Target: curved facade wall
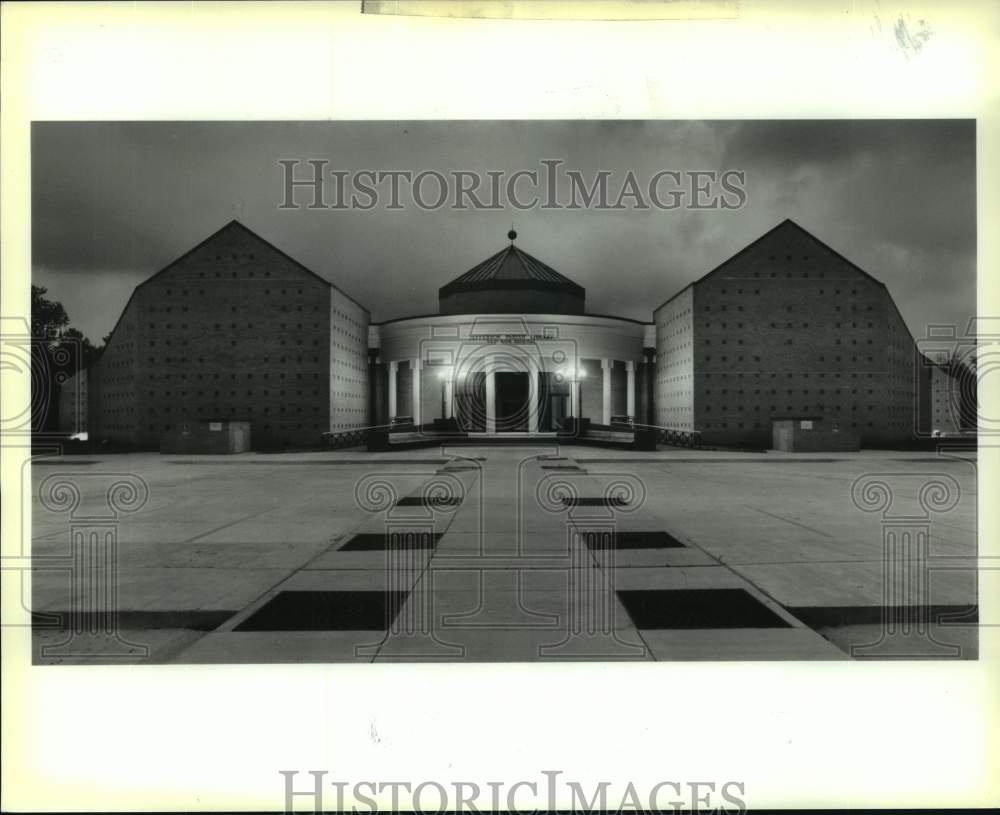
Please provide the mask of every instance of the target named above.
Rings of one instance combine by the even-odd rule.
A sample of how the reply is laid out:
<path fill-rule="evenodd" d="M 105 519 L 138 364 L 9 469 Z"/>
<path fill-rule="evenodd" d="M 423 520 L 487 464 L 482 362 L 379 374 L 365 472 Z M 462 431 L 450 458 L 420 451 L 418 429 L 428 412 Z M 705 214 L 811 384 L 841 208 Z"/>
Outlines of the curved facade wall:
<path fill-rule="evenodd" d="M 507 382 L 513 388 L 516 380 L 504 374 L 527 374 L 528 404 L 534 406 L 551 390 L 557 399 L 566 393 L 568 415 L 583 416 L 601 424 L 618 415 L 635 415 L 637 395 L 636 374 L 642 362 L 645 324 L 622 319 L 584 315 L 534 314 L 515 316 L 503 314 L 465 314 L 422 317 L 398 320 L 373 326 L 369 341 L 378 348 L 379 375 L 384 377 L 387 397 L 380 413 L 383 421 L 404 416 L 422 424 L 448 417 L 463 388 L 483 387 L 475 377 L 484 374 L 496 381 L 486 384 L 488 396 L 478 396 L 493 403 Z M 521 428 L 529 432 L 545 428 L 545 415 L 527 416 Z M 503 428 L 485 426 L 484 433 Z"/>

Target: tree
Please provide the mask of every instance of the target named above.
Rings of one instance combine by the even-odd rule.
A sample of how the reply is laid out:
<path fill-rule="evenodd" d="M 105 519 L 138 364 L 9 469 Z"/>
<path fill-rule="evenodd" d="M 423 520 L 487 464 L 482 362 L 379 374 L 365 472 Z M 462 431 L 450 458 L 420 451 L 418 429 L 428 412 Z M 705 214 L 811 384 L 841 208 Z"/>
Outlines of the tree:
<path fill-rule="evenodd" d="M 31 333 L 33 338 L 49 346 L 55 345 L 63 331 L 69 322 L 69 316 L 60 302 L 50 300 L 45 297 L 48 290 L 44 287 L 31 285 Z"/>
<path fill-rule="evenodd" d="M 45 287 L 31 285 L 31 312 L 32 358 L 32 428 L 34 432 L 55 430 L 58 419 L 58 408 L 59 381 L 95 363 L 103 350 L 103 346 L 95 347 L 81 331 L 69 326 L 69 316 L 61 302 L 46 298 L 47 291 Z"/>
<path fill-rule="evenodd" d="M 62 332 L 59 342 L 59 346 L 74 344 L 79 348 L 79 353 L 73 356 L 75 367 L 74 373 L 78 370 L 89 368 L 97 361 L 104 349 L 104 345 L 96 346 L 81 332 L 77 328 L 69 327 Z"/>

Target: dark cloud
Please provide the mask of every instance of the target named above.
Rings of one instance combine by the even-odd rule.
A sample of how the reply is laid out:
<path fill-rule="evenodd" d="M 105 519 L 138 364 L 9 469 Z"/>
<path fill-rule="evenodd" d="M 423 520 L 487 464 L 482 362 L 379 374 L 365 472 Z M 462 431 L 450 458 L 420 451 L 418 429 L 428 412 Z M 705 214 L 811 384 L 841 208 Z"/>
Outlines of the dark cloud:
<path fill-rule="evenodd" d="M 512 219 L 523 247 L 587 288 L 589 310 L 650 320 L 652 308 L 789 216 L 888 285 L 913 332 L 920 336 L 926 323 L 965 323 L 975 310 L 975 130 L 972 121 L 853 121 L 671 122 L 667 121 L 449 122 L 346 123 L 39 123 L 32 130 L 33 274 L 66 306 L 74 323 L 94 338 L 111 330 L 134 285 L 235 217 L 370 307 L 376 320 L 436 311 L 436 289 L 503 246 Z M 749 198 L 743 210 L 612 212 L 590 211 L 339 211 L 281 210 L 280 158 L 315 158 L 341 169 L 470 171 L 540 169 L 540 159 L 557 158 L 589 177 L 598 169 L 611 170 L 619 182 L 630 169 L 642 181 L 661 169 L 746 171 Z"/>
<path fill-rule="evenodd" d="M 845 162 L 854 162 L 868 155 L 889 156 L 898 150 L 943 155 L 955 150 L 971 161 L 975 155 L 968 151 L 970 139 L 974 137 L 974 120 L 774 120 L 719 124 L 725 133 L 725 162 L 756 162 L 792 167 L 806 163 L 830 165 Z"/>

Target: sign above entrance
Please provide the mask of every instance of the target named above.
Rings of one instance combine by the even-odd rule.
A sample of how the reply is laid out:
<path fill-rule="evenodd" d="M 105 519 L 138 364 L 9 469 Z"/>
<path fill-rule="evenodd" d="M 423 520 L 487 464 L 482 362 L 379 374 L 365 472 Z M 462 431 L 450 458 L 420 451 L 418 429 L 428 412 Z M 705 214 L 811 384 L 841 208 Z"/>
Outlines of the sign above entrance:
<path fill-rule="evenodd" d="M 469 340 L 480 342 L 486 344 L 530 344 L 548 339 L 543 334 L 508 334 L 491 333 L 487 334 L 469 334 Z"/>

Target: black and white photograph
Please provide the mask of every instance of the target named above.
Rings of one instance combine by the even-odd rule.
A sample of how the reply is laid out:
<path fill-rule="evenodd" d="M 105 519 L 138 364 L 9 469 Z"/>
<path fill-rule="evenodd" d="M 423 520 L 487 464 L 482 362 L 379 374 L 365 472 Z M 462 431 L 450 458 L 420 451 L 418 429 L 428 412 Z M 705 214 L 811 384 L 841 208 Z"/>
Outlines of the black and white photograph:
<path fill-rule="evenodd" d="M 35 417 L 45 440 L 60 450 L 34 460 L 32 543 L 40 565 L 31 573 L 36 664 L 395 661 L 976 659 L 976 123 L 962 120 L 813 121 L 515 121 L 278 123 L 35 123 L 32 132 L 32 315 L 58 396 Z M 63 570 L 67 518 L 82 579 Z M 88 526 L 94 503 L 110 506 L 112 517 Z"/>
<path fill-rule="evenodd" d="M 899 0 L 363 0 L 101 3 L 0 2 L 0 809 L 4 812 L 725 812 L 986 809 L 999 803 L 997 515 L 1000 210 L 1000 7 L 985 0 Z"/>

